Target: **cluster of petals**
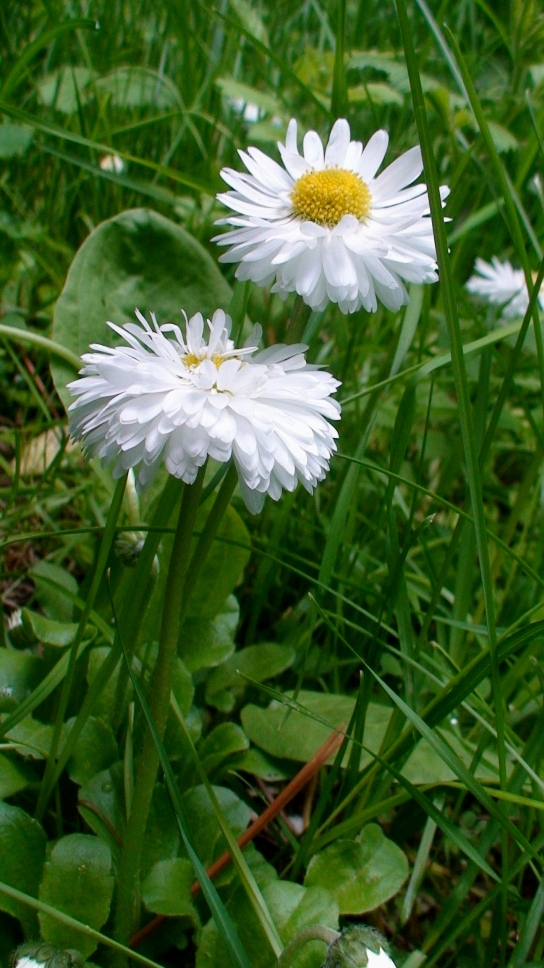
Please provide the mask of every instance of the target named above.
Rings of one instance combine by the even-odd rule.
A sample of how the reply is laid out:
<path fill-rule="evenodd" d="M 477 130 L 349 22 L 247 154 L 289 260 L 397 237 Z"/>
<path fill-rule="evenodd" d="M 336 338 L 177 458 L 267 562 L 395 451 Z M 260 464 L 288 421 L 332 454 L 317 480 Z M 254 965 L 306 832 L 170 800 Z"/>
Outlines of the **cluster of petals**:
<path fill-rule="evenodd" d="M 378 299 L 393 312 L 409 301 L 404 283 L 431 283 L 437 280 L 437 262 L 425 183 L 413 184 L 423 170 L 420 147 L 411 148 L 377 175 L 388 148 L 388 133 L 379 129 L 366 144 L 351 140 L 349 123 L 343 118 L 334 122 L 326 149 L 315 130 L 304 135 L 302 155 L 298 149 L 296 120 L 289 122 L 285 144 L 278 143 L 283 167 L 254 146 L 239 153 L 248 173 L 226 168 L 220 173 L 231 190 L 217 196 L 234 214 L 217 222 L 232 228 L 213 240 L 229 247 L 219 261 L 239 263 L 235 276 L 242 280 L 251 280 L 283 295 L 295 290 L 313 310 L 323 311 L 329 302 L 337 303 L 344 314 L 363 308 L 376 312 Z M 364 211 L 349 208 L 349 201 L 336 225 L 302 216 L 293 200 L 304 176 L 327 171 L 354 177 L 369 201 Z M 443 203 L 450 189 L 441 187 Z"/>
<path fill-rule="evenodd" d="M 159 326 L 152 313 L 152 325 L 137 311 L 138 323 L 108 324 L 125 342 L 112 348 L 96 343 L 82 358 L 85 365 L 69 388 L 75 399 L 69 409 L 71 435 L 82 442 L 86 453 L 112 465 L 116 477 L 133 467 L 140 490 L 150 485 L 163 461 L 169 473 L 190 485 L 208 457 L 223 462 L 234 460 L 244 501 L 253 514 L 261 510 L 266 493 L 277 501 L 283 489 L 293 491 L 299 481 L 310 493 L 327 472 L 337 433 L 330 421 L 339 419 L 340 406 L 331 396 L 340 384 L 329 373 L 305 362 L 305 345 L 276 345 L 258 352 L 259 331 L 243 348 L 236 348 L 230 336 L 231 320 L 219 309 L 206 324 L 200 312 L 187 321 L 185 334 L 173 322 Z"/>
<path fill-rule="evenodd" d="M 493 257 L 491 264 L 478 257 L 475 262 L 475 274 L 467 281 L 466 288 L 472 294 L 481 297 L 493 305 L 502 307 L 502 317 L 506 319 L 517 318 L 524 315 L 529 305 L 529 294 L 524 274 L 521 269 L 514 269 L 509 261 L 501 262 L 497 257 Z M 540 308 L 544 311 L 544 286 L 542 286 L 538 298 Z"/>

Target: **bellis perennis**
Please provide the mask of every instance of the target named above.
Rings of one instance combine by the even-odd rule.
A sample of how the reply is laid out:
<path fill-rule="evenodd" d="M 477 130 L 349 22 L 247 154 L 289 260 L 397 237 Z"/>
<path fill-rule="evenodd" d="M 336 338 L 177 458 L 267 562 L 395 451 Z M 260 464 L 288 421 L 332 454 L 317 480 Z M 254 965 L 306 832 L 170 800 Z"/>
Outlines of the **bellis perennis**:
<path fill-rule="evenodd" d="M 128 323 L 121 327 L 107 323 L 126 343 L 113 348 L 94 343 L 82 358 L 85 365 L 69 388 L 76 401 L 70 406 L 70 427 L 73 438 L 81 440 L 86 452 L 113 466 L 114 477 L 134 467 L 139 488 L 145 488 L 154 478 L 162 461 L 171 475 L 191 484 L 208 457 L 224 463 L 232 458 L 237 469 L 242 496 L 250 512 L 260 511 L 267 493 L 276 501 L 284 488 L 292 492 L 299 481 L 311 493 L 316 483 L 325 477 L 338 434 L 328 420 L 338 420 L 341 406 L 330 397 L 340 385 L 330 374 L 305 362 L 305 345 L 276 345 L 258 353 L 259 331 L 243 348 L 236 348 L 230 336 L 231 320 L 219 309 L 206 324 L 200 312 L 186 322 L 185 335 L 177 324 L 158 325 L 152 313 L 152 327 L 138 311 L 139 324 Z"/>
<path fill-rule="evenodd" d="M 240 262 L 235 276 L 267 286 L 274 282 L 272 290 L 282 295 L 295 290 L 313 310 L 323 310 L 330 299 L 346 314 L 362 308 L 376 312 L 378 299 L 395 312 L 408 300 L 404 282 L 429 283 L 437 280 L 437 263 L 426 187 L 424 183 L 412 184 L 423 170 L 420 147 L 410 149 L 377 175 L 388 148 L 388 134 L 382 130 L 375 132 L 364 148 L 361 142 L 350 140 L 350 124 L 342 118 L 333 125 L 326 150 L 315 130 L 305 133 L 302 156 L 297 147 L 297 121 L 290 120 L 285 145 L 278 143 L 283 167 L 255 147 L 239 153 L 249 174 L 227 168 L 220 173 L 232 190 L 217 196 L 234 214 L 217 223 L 232 225 L 232 229 L 214 240 L 231 247 L 219 259 L 224 262 Z M 441 187 L 442 201 L 448 196 L 449 188 Z"/>
<path fill-rule="evenodd" d="M 525 314 L 529 304 L 529 295 L 523 271 L 519 269 L 514 269 L 509 261 L 501 262 L 497 257 L 493 257 L 490 264 L 479 257 L 475 260 L 476 273 L 467 281 L 466 288 L 470 293 L 482 297 L 492 305 L 503 306 L 501 316 L 506 319 L 521 317 Z M 544 286 L 539 293 L 538 300 L 541 309 L 544 310 Z"/>

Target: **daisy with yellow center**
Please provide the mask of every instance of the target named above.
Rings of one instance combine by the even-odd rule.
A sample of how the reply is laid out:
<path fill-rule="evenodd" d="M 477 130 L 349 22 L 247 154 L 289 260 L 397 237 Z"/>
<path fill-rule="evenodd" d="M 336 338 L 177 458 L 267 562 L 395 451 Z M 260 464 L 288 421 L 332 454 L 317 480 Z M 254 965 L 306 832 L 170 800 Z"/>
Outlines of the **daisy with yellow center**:
<path fill-rule="evenodd" d="M 361 307 L 375 312 L 379 298 L 389 309 L 396 310 L 408 300 L 404 282 L 434 282 L 437 278 L 436 256 L 426 186 L 422 183 L 412 184 L 423 171 L 419 146 L 411 149 L 388 166 L 381 174 L 377 174 L 387 151 L 388 134 L 378 130 L 365 145 L 351 140 L 349 123 L 341 118 L 333 126 L 326 149 L 317 133 L 309 130 L 304 137 L 302 156 L 298 149 L 296 120 L 289 123 L 285 145 L 278 143 L 283 166 L 277 163 L 255 147 L 239 153 L 248 173 L 225 169 L 220 173 L 231 189 L 217 197 L 235 213 L 219 221 L 232 229 L 214 240 L 230 247 L 219 261 L 239 263 L 235 276 L 242 280 L 252 280 L 283 296 L 295 290 L 313 310 L 323 310 L 329 301 L 337 303 L 343 312 L 353 312 Z M 449 190 L 443 186 L 440 197 L 445 200 Z"/>
<path fill-rule="evenodd" d="M 303 344 L 287 346 L 278 344 L 258 352 L 259 326 L 245 345 L 237 348 L 230 337 L 231 321 L 220 308 L 206 323 L 199 312 L 186 321 L 184 329 L 170 322 L 160 326 L 151 313 L 152 325 L 137 311 L 138 323 L 108 324 L 124 342 L 114 347 L 96 344 L 82 357 L 84 365 L 78 378 L 68 386 L 74 400 L 69 411 L 71 436 L 81 441 L 85 452 L 113 466 L 114 478 L 133 468 L 139 490 L 149 486 L 163 462 L 170 474 L 191 485 L 208 457 L 220 462 L 233 461 L 237 471 L 241 494 L 249 510 L 255 513 L 262 508 L 266 494 L 277 501 L 283 490 L 293 491 L 299 482 L 309 492 L 325 477 L 338 434 L 332 423 L 340 417 L 340 406 L 332 397 L 340 383 L 323 369 L 306 363 Z"/>

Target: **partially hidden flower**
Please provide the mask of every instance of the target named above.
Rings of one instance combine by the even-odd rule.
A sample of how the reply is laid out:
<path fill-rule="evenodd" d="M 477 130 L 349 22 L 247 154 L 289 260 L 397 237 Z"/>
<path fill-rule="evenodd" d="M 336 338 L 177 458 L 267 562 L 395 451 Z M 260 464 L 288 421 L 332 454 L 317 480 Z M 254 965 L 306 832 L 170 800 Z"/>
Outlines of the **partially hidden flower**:
<path fill-rule="evenodd" d="M 515 269 L 507 259 L 503 263 L 496 257 L 492 257 L 491 264 L 480 258 L 476 258 L 475 265 L 476 273 L 466 282 L 466 288 L 470 293 L 481 297 L 491 304 L 502 307 L 502 318 L 509 319 L 524 316 L 529 304 L 529 294 L 525 279 L 525 275 L 521 269 Z M 540 308 L 544 311 L 544 286 L 542 286 L 538 298 Z"/>
<path fill-rule="evenodd" d="M 32 942 L 20 946 L 15 952 L 12 960 L 13 968 L 83 968 L 84 959 L 80 953 L 73 949 L 62 949 L 46 942 Z"/>
<path fill-rule="evenodd" d="M 329 947 L 323 968 L 377 968 L 397 968 L 387 952 L 386 943 L 379 933 L 372 928 L 362 925 L 348 925 L 333 944 Z"/>
<path fill-rule="evenodd" d="M 283 490 L 293 491 L 299 481 L 311 493 L 317 482 L 325 477 L 338 433 L 329 421 L 340 419 L 340 406 L 331 396 L 340 384 L 329 373 L 305 362 L 305 345 L 276 345 L 258 353 L 259 331 L 240 349 L 230 337 L 231 320 L 219 309 L 206 324 L 200 312 L 186 322 L 185 333 L 173 322 L 159 326 L 153 313 L 151 326 L 137 310 L 138 323 L 108 324 L 126 343 L 112 348 L 95 343 L 83 358 L 84 366 L 78 379 L 67 386 L 76 399 L 69 409 L 71 435 L 82 442 L 86 453 L 112 465 L 116 478 L 133 467 L 139 489 L 147 487 L 163 462 L 171 475 L 191 484 L 208 457 L 224 462 L 234 459 L 243 500 L 253 514 L 261 510 L 266 493 L 276 501 Z"/>
<path fill-rule="evenodd" d="M 365 145 L 351 140 L 348 120 L 338 119 L 333 126 L 326 149 L 315 130 L 305 133 L 302 156 L 298 150 L 296 120 L 289 122 L 285 144 L 278 143 L 283 167 L 254 146 L 239 153 L 249 173 L 224 168 L 220 174 L 232 190 L 218 195 L 218 199 L 235 213 L 217 223 L 233 227 L 213 240 L 230 247 L 219 261 L 240 263 L 235 273 L 240 280 L 251 280 L 265 287 L 273 283 L 272 291 L 284 295 L 295 290 L 313 310 L 324 310 L 329 301 L 337 303 L 343 313 L 353 313 L 361 307 L 376 312 L 378 299 L 394 312 L 409 300 L 404 283 L 431 283 L 437 280 L 437 262 L 425 183 L 413 184 L 423 170 L 420 147 L 413 147 L 377 175 L 388 148 L 388 132 L 378 130 Z M 441 197 L 444 202 L 450 189 L 441 187 Z"/>

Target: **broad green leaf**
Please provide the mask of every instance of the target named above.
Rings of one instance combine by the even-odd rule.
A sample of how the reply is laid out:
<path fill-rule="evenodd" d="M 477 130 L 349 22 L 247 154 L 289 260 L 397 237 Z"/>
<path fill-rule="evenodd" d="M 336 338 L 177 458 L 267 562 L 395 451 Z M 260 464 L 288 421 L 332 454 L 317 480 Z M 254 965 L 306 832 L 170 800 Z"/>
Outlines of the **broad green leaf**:
<path fill-rule="evenodd" d="M 149 317 L 151 311 L 155 312 L 159 323 L 175 320 L 183 325 L 182 308 L 190 316 L 199 311 L 209 318 L 218 307 L 228 307 L 231 291 L 212 258 L 201 245 L 179 226 L 161 215 L 146 209 L 135 209 L 124 212 L 101 224 L 90 234 L 77 253 L 68 273 L 65 285 L 55 307 L 52 337 L 80 357 L 93 341 L 110 345 L 119 340 L 105 324 L 109 319 L 119 325 L 127 321 L 134 321 L 134 309 L 138 308 Z M 57 358 L 51 364 L 55 385 L 65 405 L 69 405 L 70 397 L 65 385 L 76 376 L 71 368 Z"/>
<path fill-rule="evenodd" d="M 241 518 L 231 505 L 229 506 L 222 520 L 215 540 L 207 556 L 205 567 L 197 581 L 189 603 L 188 617 L 214 618 L 221 611 L 228 596 L 232 593 L 243 576 L 243 572 L 249 560 L 250 552 L 250 537 L 247 529 Z M 205 504 L 200 510 L 195 527 L 195 531 L 201 531 L 209 513 L 209 505 Z"/>
<path fill-rule="evenodd" d="M 46 836 L 40 824 L 18 807 L 0 801 L 0 881 L 25 893 L 36 896 L 42 873 L 45 858 Z M 36 930 L 36 916 L 27 906 L 0 893 L 0 909 L 18 918 L 29 933 Z"/>
<path fill-rule="evenodd" d="M 78 109 L 78 99 L 80 104 L 84 104 L 87 99 L 87 89 L 95 73 L 86 67 L 77 66 L 75 67 L 64 67 L 46 76 L 37 86 L 38 99 L 46 107 L 54 106 L 56 110 L 64 114 L 74 114 Z"/>
<path fill-rule="evenodd" d="M 93 707 L 95 714 L 104 718 L 108 718 L 111 714 L 114 707 L 120 666 L 118 665 L 95 703 Z M 87 681 L 89 685 L 93 682 L 110 653 L 111 649 L 109 646 L 100 646 L 92 648 L 89 652 L 87 671 Z"/>
<path fill-rule="evenodd" d="M 191 708 L 195 691 L 192 678 L 190 673 L 180 658 L 177 658 L 176 665 L 172 685 L 172 692 L 183 716 L 187 717 Z"/>
<path fill-rule="evenodd" d="M 251 741 L 273 756 L 304 762 L 310 759 L 330 735 L 332 729 L 341 723 L 348 724 L 354 707 L 354 701 L 352 697 L 333 694 L 324 694 L 302 690 L 298 696 L 298 702 L 312 713 L 331 724 L 330 728 L 303 713 L 293 710 L 285 717 L 287 706 L 274 699 L 266 709 L 250 704 L 241 711 L 241 718 L 244 729 Z M 373 750 L 379 750 L 391 715 L 391 708 L 370 702 L 367 718 L 364 745 Z M 371 756 L 363 752 L 361 756 L 361 768 L 370 762 Z M 349 748 L 345 756 L 349 756 Z"/>
<path fill-rule="evenodd" d="M 249 741 L 242 729 L 235 723 L 226 722 L 215 727 L 199 745 L 198 752 L 202 765 L 208 774 L 213 773 L 226 760 L 235 754 L 246 751 L 249 747 Z"/>
<path fill-rule="evenodd" d="M 74 640 L 78 627 L 77 623 L 57 621 L 56 619 L 50 618 L 33 611 L 27 608 L 22 608 L 21 613 L 24 628 L 33 633 L 38 641 L 46 645 L 60 648 L 64 648 L 70 645 Z"/>
<path fill-rule="evenodd" d="M 214 667 L 220 665 L 233 653 L 235 648 L 234 637 L 239 618 L 239 606 L 235 597 L 231 594 L 224 604 L 224 608 L 215 618 L 191 617 L 184 622 L 181 630 L 179 644 L 179 651 L 185 665 L 190 672 L 196 672 L 201 669 Z"/>
<path fill-rule="evenodd" d="M 334 929 L 338 929 L 338 906 L 329 892 L 320 888 L 309 888 L 275 878 L 262 885 L 263 896 L 280 933 L 281 940 L 285 944 L 299 931 L 306 926 L 320 924 Z M 236 884 L 227 902 L 227 907 L 239 931 L 242 942 L 251 959 L 252 968 L 273 968 L 275 962 L 272 954 L 265 944 L 254 914 L 240 886 Z M 204 927 L 196 961 L 197 968 L 230 968 L 231 963 L 214 923 L 211 919 Z M 312 943 L 304 946 L 293 963 L 293 968 L 321 968 L 326 950 L 322 942 Z"/>
<path fill-rule="evenodd" d="M 305 885 L 325 888 L 336 899 L 341 914 L 359 915 L 371 911 L 395 895 L 400 889 L 408 874 L 408 864 L 405 854 L 393 841 L 387 839 L 378 824 L 370 824 L 363 828 L 358 840 L 338 840 L 311 859 L 305 879 Z"/>
<path fill-rule="evenodd" d="M 18 652 L 3 647 L 0 651 L 0 712 L 12 712 L 16 706 L 28 697 L 39 682 L 44 670 L 44 664 L 42 660 L 25 652 Z"/>
<path fill-rule="evenodd" d="M 26 125 L 18 124 L 11 122 L 5 122 L 0 125 L 0 159 L 7 159 L 24 155 L 30 146 L 34 135 L 34 129 Z"/>
<path fill-rule="evenodd" d="M 191 789 L 183 796 L 182 800 L 189 826 L 193 834 L 194 847 L 202 863 L 206 868 L 226 850 L 226 843 L 217 820 L 213 805 L 204 786 L 200 785 Z M 251 813 L 249 808 L 236 794 L 226 787 L 214 786 L 213 788 L 223 813 L 234 836 L 238 837 L 246 828 L 249 822 Z M 229 876 L 232 877 L 232 869 Z"/>
<path fill-rule="evenodd" d="M 67 764 L 67 771 L 71 779 L 80 786 L 90 780 L 99 772 L 112 766 L 117 759 L 119 754 L 116 741 L 110 726 L 102 719 L 91 716 L 85 724 L 75 746 L 74 751 Z M 66 722 L 64 730 L 65 742 L 70 732 L 77 718 L 73 717 Z"/>
<path fill-rule="evenodd" d="M 30 570 L 30 574 L 34 582 L 36 598 L 42 610 L 47 617 L 63 622 L 72 622 L 74 608 L 73 599 L 78 593 L 78 583 L 72 574 L 60 566 L 41 558 Z"/>
<path fill-rule="evenodd" d="M 114 883 L 112 872 L 112 859 L 109 847 L 97 837 L 75 833 L 61 838 L 56 844 L 45 866 L 39 893 L 40 900 L 96 929 L 100 929 L 105 923 L 109 915 Z M 39 918 L 43 939 L 64 947 L 73 947 L 80 951 L 86 958 L 96 950 L 97 942 L 92 938 L 86 937 L 80 932 L 68 927 L 42 911 Z"/>
<path fill-rule="evenodd" d="M 170 916 L 185 916 L 196 920 L 196 913 L 192 903 L 190 891 L 194 878 L 193 867 L 189 860 L 182 858 L 158 861 L 150 870 L 142 885 L 142 899 L 148 910 L 154 913 Z"/>
<path fill-rule="evenodd" d="M 30 716 L 26 716 L 22 721 L 11 729 L 6 735 L 6 740 L 17 745 L 17 753 L 24 758 L 39 759 L 46 758 L 49 752 L 53 731 L 53 727 L 49 724 L 42 723 Z"/>
<path fill-rule="evenodd" d="M 80 787 L 78 798 L 78 805 L 79 811 L 89 826 L 100 838 L 108 843 L 113 854 L 117 851 L 124 835 L 126 823 L 126 817 L 123 772 L 123 764 L 120 762 L 105 770 L 101 771 Z"/>
<path fill-rule="evenodd" d="M 124 66 L 116 69 L 107 75 L 97 79 L 94 86 L 100 93 L 109 95 L 114 106 L 123 109 L 132 109 L 142 107 L 154 107 L 158 109 L 167 110 L 177 107 L 182 108 L 183 104 L 179 91 L 173 82 L 163 73 L 159 73 L 147 68 L 136 66 Z"/>
<path fill-rule="evenodd" d="M 34 781 L 35 783 L 36 777 L 29 768 L 22 764 L 17 762 L 10 756 L 0 754 L 0 800 L 7 799 L 25 788 Z"/>
<path fill-rule="evenodd" d="M 295 653 L 290 647 L 274 643 L 264 642 L 257 645 L 250 646 L 234 654 L 211 673 L 208 679 L 206 689 L 206 702 L 226 712 L 231 711 L 237 701 L 243 694 L 248 685 L 243 676 L 258 682 L 263 682 L 278 675 L 293 664 Z"/>

